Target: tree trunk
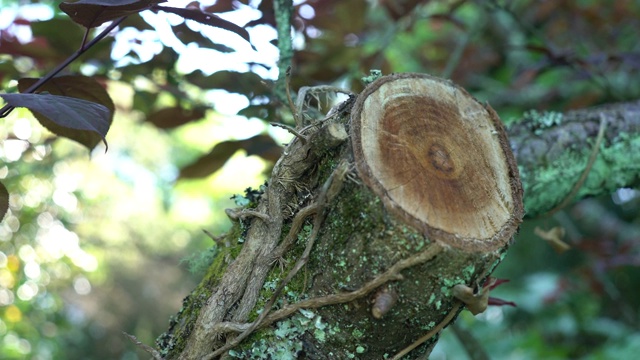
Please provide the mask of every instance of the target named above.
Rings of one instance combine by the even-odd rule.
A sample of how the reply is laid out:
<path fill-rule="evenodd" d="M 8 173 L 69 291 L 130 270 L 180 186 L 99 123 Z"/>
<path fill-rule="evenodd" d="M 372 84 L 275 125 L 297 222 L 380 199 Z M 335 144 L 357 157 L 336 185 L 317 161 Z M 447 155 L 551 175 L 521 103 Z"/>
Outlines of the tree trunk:
<path fill-rule="evenodd" d="M 440 331 L 465 306 L 475 314 L 486 308 L 485 280 L 503 258 L 523 213 L 520 182 L 504 130 L 495 112 L 472 99 L 465 91 L 448 82 L 423 75 L 405 74 L 381 78 L 367 87 L 362 94 L 343 103 L 323 119 L 306 126 L 299 120 L 298 135 L 285 149 L 261 198 L 245 208 L 227 211 L 236 222 L 224 240 L 234 245 L 221 248 L 200 285 L 184 300 L 183 307 L 157 342 L 160 351 L 155 358 L 180 359 L 248 358 L 369 359 L 390 358 L 408 351 L 410 359 L 429 353 Z M 550 122 L 546 115 L 531 116 L 509 128 L 511 144 L 524 179 L 525 207 L 530 214 L 546 213 L 567 198 L 575 199 L 639 183 L 640 159 L 639 107 L 637 103 L 570 114 Z M 587 142 L 600 132 L 599 141 Z M 624 152 L 629 161 L 616 153 Z"/>

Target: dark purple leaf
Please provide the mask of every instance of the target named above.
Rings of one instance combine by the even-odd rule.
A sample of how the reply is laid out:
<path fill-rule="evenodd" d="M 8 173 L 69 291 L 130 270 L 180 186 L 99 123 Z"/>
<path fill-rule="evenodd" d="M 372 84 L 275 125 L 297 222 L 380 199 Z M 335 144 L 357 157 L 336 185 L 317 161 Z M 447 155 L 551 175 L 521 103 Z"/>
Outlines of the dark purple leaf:
<path fill-rule="evenodd" d="M 244 148 L 248 156 L 253 155 L 259 156 L 266 160 L 274 162 L 280 157 L 282 148 L 268 135 L 258 135 L 248 139 L 222 142 L 214 146 L 210 153 L 204 155 L 191 164 L 188 165 L 181 169 L 179 179 L 186 179 L 203 178 L 212 174 L 221 168 L 232 155 L 237 151 Z"/>
<path fill-rule="evenodd" d="M 187 80 L 195 85 L 204 89 L 222 89 L 229 92 L 243 94 L 251 99 L 257 96 L 268 96 L 271 92 L 265 80 L 255 73 L 248 72 L 244 73 L 224 70 L 216 72 L 211 75 L 207 76 L 198 70 L 191 73 L 186 76 Z"/>
<path fill-rule="evenodd" d="M 109 124 L 109 128 L 112 122 L 115 106 L 110 96 L 105 89 L 95 78 L 77 75 L 55 77 L 44 84 L 39 88 L 39 92 L 48 92 L 49 94 L 81 99 L 85 100 L 105 106 L 110 111 Z M 96 132 L 83 130 L 71 130 L 60 127 L 56 124 L 51 122 L 46 116 L 36 113 L 35 116 L 41 124 L 56 134 L 72 139 L 86 146 L 91 149 L 105 138 Z M 34 78 L 23 78 L 18 81 L 18 88 L 20 92 L 23 92 L 40 79 Z"/>
<path fill-rule="evenodd" d="M 204 155 L 192 163 L 182 168 L 180 171 L 179 179 L 190 179 L 203 178 L 208 176 L 220 169 L 235 152 L 240 149 L 240 145 L 238 141 L 225 141 L 214 146 L 210 153 Z"/>
<path fill-rule="evenodd" d="M 111 114 L 108 108 L 103 105 L 89 101 L 70 97 L 47 94 L 0 94 L 3 99 L 10 105 L 16 107 L 25 107 L 33 112 L 40 123 L 48 129 L 58 135 L 76 140 L 91 149 L 97 144 L 92 141 L 87 141 L 86 136 L 82 131 L 97 134 L 106 145 L 105 137 L 109 129 Z"/>
<path fill-rule="evenodd" d="M 203 24 L 224 29 L 231 32 L 235 33 L 240 36 L 248 42 L 255 51 L 255 48 L 251 43 L 249 34 L 246 29 L 233 23 L 223 19 L 215 15 L 201 11 L 202 10 L 189 8 L 189 9 L 158 6 L 154 6 L 154 10 L 159 10 L 176 14 L 184 18 L 196 21 Z"/>
<path fill-rule="evenodd" d="M 110 21 L 146 10 L 159 3 L 165 2 L 165 0 L 80 0 L 72 3 L 64 2 L 59 5 L 60 9 L 64 12 L 75 22 L 89 28 L 98 26 L 106 22 Z"/>
<path fill-rule="evenodd" d="M 517 305 L 513 302 L 504 300 L 499 298 L 489 297 L 488 300 L 488 305 L 495 306 L 502 306 L 509 305 L 507 306 L 517 307 Z"/>
<path fill-rule="evenodd" d="M 239 111 L 238 115 L 244 116 L 248 118 L 252 118 L 253 117 L 265 120 L 268 119 L 273 119 L 275 115 L 275 106 L 271 104 L 262 104 L 258 105 L 251 105 Z"/>
<path fill-rule="evenodd" d="M 1 183 L 0 184 L 0 221 L 2 221 L 7 212 L 9 208 L 9 194 L 5 186 Z"/>
<path fill-rule="evenodd" d="M 489 285 L 489 289 L 492 290 L 501 285 L 510 281 L 509 279 L 503 279 L 499 278 L 489 277 L 488 281 L 487 279 L 488 284 L 485 283 L 485 286 Z"/>
<path fill-rule="evenodd" d="M 212 5 L 208 6 L 204 8 L 204 11 L 211 13 L 218 13 L 232 11 L 238 9 L 237 3 L 241 3 L 247 5 L 249 1 L 247 0 L 218 0 Z"/>
<path fill-rule="evenodd" d="M 210 38 L 206 37 L 199 32 L 192 30 L 184 23 L 171 27 L 177 38 L 181 41 L 186 45 L 193 42 L 197 43 L 200 47 L 204 47 L 211 48 L 217 51 L 224 53 L 228 53 L 236 51 L 235 49 L 228 47 L 224 45 L 213 42 Z"/>
<path fill-rule="evenodd" d="M 192 121 L 202 119 L 205 115 L 205 110 L 200 108 L 188 110 L 178 106 L 174 107 L 164 108 L 152 113 L 148 115 L 146 120 L 161 129 L 167 129 L 174 128 Z"/>

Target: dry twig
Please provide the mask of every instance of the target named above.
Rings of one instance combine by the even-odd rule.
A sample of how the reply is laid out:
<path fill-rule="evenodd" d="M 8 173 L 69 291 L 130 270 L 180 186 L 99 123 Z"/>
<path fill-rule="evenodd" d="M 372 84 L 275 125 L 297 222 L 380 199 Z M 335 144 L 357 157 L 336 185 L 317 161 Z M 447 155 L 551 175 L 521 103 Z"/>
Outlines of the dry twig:
<path fill-rule="evenodd" d="M 164 359 L 157 350 L 141 342 L 133 335 L 123 332 L 124 335 L 132 342 L 137 346 L 142 349 L 148 353 L 156 360 L 164 360 Z"/>

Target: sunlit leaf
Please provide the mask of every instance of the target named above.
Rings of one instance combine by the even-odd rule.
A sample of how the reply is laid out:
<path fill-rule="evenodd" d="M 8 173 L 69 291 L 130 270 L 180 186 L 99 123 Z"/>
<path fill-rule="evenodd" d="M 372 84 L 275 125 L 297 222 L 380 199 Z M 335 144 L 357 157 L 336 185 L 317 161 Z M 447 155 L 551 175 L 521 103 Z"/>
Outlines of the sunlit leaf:
<path fill-rule="evenodd" d="M 198 9 L 188 8 L 190 9 L 156 6 L 153 8 L 155 9 L 176 14 L 184 18 L 196 21 L 203 24 L 224 29 L 238 35 L 244 39 L 250 44 L 251 44 L 249 33 L 244 28 L 210 13 L 204 12 Z M 253 45 L 250 46 L 255 49 Z"/>
<path fill-rule="evenodd" d="M 164 2 L 164 0 L 80 0 L 72 3 L 64 2 L 59 5 L 60 9 L 66 13 L 73 21 L 88 28 L 96 27 L 106 22 L 117 19 L 121 17 L 137 13 L 148 9 L 158 3 Z"/>
<path fill-rule="evenodd" d="M 148 115 L 146 121 L 151 123 L 159 128 L 164 129 L 174 128 L 192 121 L 202 119 L 205 115 L 204 109 L 200 108 L 188 110 L 178 106 L 174 107 L 164 108 Z"/>
<path fill-rule="evenodd" d="M 76 98 L 47 94 L 0 94 L 7 103 L 15 107 L 25 107 L 32 111 L 40 123 L 55 134 L 72 139 L 92 149 L 101 140 L 106 143 L 105 137 L 109 129 L 111 113 L 104 105 Z"/>
<path fill-rule="evenodd" d="M 0 221 L 2 221 L 7 212 L 9 208 L 9 194 L 5 186 L 1 183 L 0 184 Z"/>
<path fill-rule="evenodd" d="M 191 164 L 181 169 L 179 179 L 186 179 L 202 178 L 210 175 L 219 170 L 234 153 L 240 149 L 244 149 L 248 156 L 255 155 L 259 156 L 266 160 L 274 162 L 278 159 L 281 154 L 281 148 L 269 135 L 258 135 L 251 138 L 243 140 L 222 142 L 216 145 L 208 154 L 204 155 Z"/>

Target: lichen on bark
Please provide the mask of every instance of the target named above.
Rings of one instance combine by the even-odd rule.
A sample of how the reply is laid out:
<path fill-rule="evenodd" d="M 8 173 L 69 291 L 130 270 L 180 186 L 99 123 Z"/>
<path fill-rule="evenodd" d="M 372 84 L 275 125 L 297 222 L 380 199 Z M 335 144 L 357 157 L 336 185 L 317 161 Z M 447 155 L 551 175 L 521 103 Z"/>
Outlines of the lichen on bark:
<path fill-rule="evenodd" d="M 527 216 L 532 217 L 548 212 L 567 197 L 587 166 L 602 120 L 606 121 L 606 131 L 597 151 L 597 155 L 585 181 L 582 183 L 572 202 L 578 199 L 612 192 L 621 187 L 631 187 L 640 185 L 640 102 L 630 102 L 603 106 L 570 112 L 563 114 L 561 120 L 552 122 L 539 120 L 550 118 L 541 113 L 538 117 L 526 116 L 510 125 L 507 130 L 520 172 L 525 193 L 524 202 Z"/>

